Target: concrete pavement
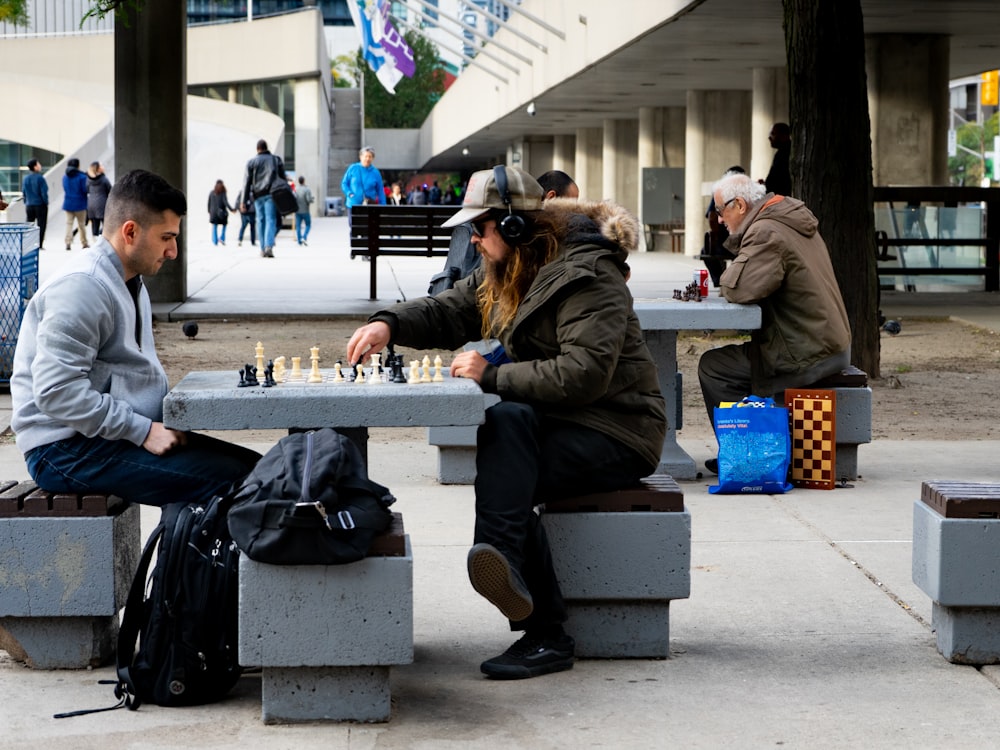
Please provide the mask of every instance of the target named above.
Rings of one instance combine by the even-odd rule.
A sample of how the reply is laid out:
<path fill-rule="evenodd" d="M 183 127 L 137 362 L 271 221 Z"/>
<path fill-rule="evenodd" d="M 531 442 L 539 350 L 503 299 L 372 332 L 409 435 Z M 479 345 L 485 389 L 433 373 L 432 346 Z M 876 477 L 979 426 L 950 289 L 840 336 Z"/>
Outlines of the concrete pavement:
<path fill-rule="evenodd" d="M 929 599 L 910 581 L 911 515 L 923 479 L 996 480 L 998 442 L 969 441 L 879 441 L 859 448 L 860 480 L 831 492 L 798 490 L 782 496 L 710 496 L 707 479 L 681 483 L 693 528 L 691 597 L 672 606 L 670 660 L 579 661 L 572 671 L 513 683 L 487 681 L 478 672 L 479 661 L 503 650 L 513 639 L 500 615 L 467 585 L 464 562 L 471 536 L 474 508 L 471 488 L 436 484 L 434 450 L 419 436 L 396 437 L 391 430 L 373 430 L 370 451 L 373 478 L 393 488 L 414 548 L 414 664 L 393 669 L 393 715 L 388 725 L 261 725 L 259 677 L 245 676 L 225 703 L 188 709 L 142 708 L 53 721 L 52 713 L 113 704 L 110 688 L 96 683 L 113 675 L 110 668 L 76 672 L 34 671 L 0 656 L 0 724 L 4 748 L 406 748 L 721 747 L 866 748 L 917 746 L 928 748 L 980 748 L 997 743 L 993 718 L 1000 709 L 1000 667 L 952 666 L 936 652 Z M 189 302 L 160 313 L 171 318 L 364 314 L 375 306 L 367 302 L 367 263 L 347 260 L 346 223 L 333 218 L 315 220 L 309 248 L 297 248 L 282 231 L 274 259 L 261 259 L 254 248 L 191 243 Z M 996 295 L 899 295 L 885 294 L 882 307 L 890 317 L 953 315 L 1000 331 Z M 631 284 L 636 297 L 669 296 L 689 279 L 698 261 L 658 252 L 634 256 Z M 419 296 L 442 259 L 390 260 L 405 297 Z M 27 478 L 17 447 L 0 444 L 0 477 Z M 380 260 L 380 305 L 400 297 L 386 262 Z M 686 439 L 681 431 L 680 444 L 699 461 L 712 451 L 704 440 Z M 63 251 L 44 251 L 42 278 L 61 260 Z M 155 524 L 156 510 L 143 509 L 144 534 Z"/>

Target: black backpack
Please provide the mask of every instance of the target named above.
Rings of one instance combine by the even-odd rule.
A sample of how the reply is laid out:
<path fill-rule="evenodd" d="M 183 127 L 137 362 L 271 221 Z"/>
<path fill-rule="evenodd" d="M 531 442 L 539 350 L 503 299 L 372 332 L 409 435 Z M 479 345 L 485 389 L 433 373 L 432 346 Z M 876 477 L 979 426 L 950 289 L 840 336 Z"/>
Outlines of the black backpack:
<path fill-rule="evenodd" d="M 237 603 L 239 550 L 229 535 L 225 516 L 232 499 L 218 496 L 205 505 L 175 503 L 164 506 L 159 523 L 146 544 L 129 593 L 118 638 L 116 696 L 132 711 L 144 702 L 165 706 L 199 705 L 221 699 L 234 686 L 242 671 L 238 661 Z M 158 541 L 157 561 L 149 580 L 149 594 L 145 596 L 148 567 Z"/>
<path fill-rule="evenodd" d="M 286 435 L 263 456 L 236 492 L 229 518 L 230 533 L 242 551 L 251 559 L 263 563 L 285 565 L 350 563 L 365 557 L 375 536 L 387 529 L 393 519 L 388 507 L 396 500 L 387 488 L 369 479 L 365 462 L 357 446 L 344 436 L 329 428 Z"/>
<path fill-rule="evenodd" d="M 457 281 L 469 275 L 480 265 L 481 257 L 471 241 L 472 234 L 470 224 L 462 224 L 454 228 L 451 236 L 448 255 L 443 270 L 434 275 L 430 281 L 427 295 L 434 296 L 453 287 Z"/>

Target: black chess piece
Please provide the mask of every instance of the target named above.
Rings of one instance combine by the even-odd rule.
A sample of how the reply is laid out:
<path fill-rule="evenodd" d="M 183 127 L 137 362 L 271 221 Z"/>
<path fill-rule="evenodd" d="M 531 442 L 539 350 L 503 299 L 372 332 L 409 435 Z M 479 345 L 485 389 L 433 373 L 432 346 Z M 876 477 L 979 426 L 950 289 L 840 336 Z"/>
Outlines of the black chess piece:
<path fill-rule="evenodd" d="M 356 379 L 356 375 L 355 368 L 349 366 L 345 368 L 341 362 L 342 366 L 342 373 L 345 378 L 346 382 L 354 382 Z"/>
<path fill-rule="evenodd" d="M 256 375 L 257 371 L 256 367 L 253 366 L 248 363 L 245 367 L 245 378 L 247 386 L 255 386 L 260 385 Z"/>
<path fill-rule="evenodd" d="M 272 387 L 277 384 L 273 377 L 274 364 L 272 360 L 269 360 L 267 365 L 264 370 L 264 379 L 261 387 L 267 388 Z"/>
<path fill-rule="evenodd" d="M 242 367 L 238 372 L 240 379 L 238 385 L 239 388 L 245 387 L 248 385 L 245 379 L 245 371 Z"/>

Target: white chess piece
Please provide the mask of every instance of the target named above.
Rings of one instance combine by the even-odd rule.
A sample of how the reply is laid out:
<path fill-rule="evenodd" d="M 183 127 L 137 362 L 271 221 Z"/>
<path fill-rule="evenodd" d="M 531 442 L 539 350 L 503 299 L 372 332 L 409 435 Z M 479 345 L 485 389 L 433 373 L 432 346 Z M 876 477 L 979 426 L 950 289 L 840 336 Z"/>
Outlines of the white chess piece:
<path fill-rule="evenodd" d="M 322 383 L 323 381 L 322 375 L 319 368 L 319 348 L 317 347 L 310 348 L 311 355 L 310 359 L 312 364 L 310 374 L 307 383 Z"/>
<path fill-rule="evenodd" d="M 255 347 L 256 364 L 258 372 L 263 373 L 264 371 L 264 348 L 262 342 L 258 341 Z"/>
<path fill-rule="evenodd" d="M 335 374 L 333 380 L 335 382 L 346 382 L 342 372 L 342 366 L 339 361 L 334 364 L 334 370 Z"/>
<path fill-rule="evenodd" d="M 301 368 L 301 357 L 293 357 L 291 358 L 292 364 L 292 368 L 290 376 L 290 380 L 302 380 L 303 376 Z"/>
<path fill-rule="evenodd" d="M 359 363 L 356 368 L 357 375 L 356 378 L 355 383 L 362 384 L 366 382 L 365 379 L 363 365 Z"/>
<path fill-rule="evenodd" d="M 444 378 L 442 373 L 442 369 L 443 363 L 442 359 L 439 355 L 434 358 L 434 374 L 432 380 L 435 382 L 443 382 Z"/>
<path fill-rule="evenodd" d="M 412 360 L 410 363 L 410 368 L 408 380 L 408 384 L 416 384 L 420 382 L 419 364 L 418 360 Z"/>
<path fill-rule="evenodd" d="M 429 356 L 425 355 L 422 361 L 422 372 L 420 382 L 432 382 L 431 369 L 431 364 Z"/>
<path fill-rule="evenodd" d="M 371 372 L 369 378 L 368 383 L 373 385 L 382 383 L 382 379 L 380 373 L 380 354 L 376 353 L 371 355 Z"/>
<path fill-rule="evenodd" d="M 285 378 L 285 365 L 286 359 L 283 355 L 274 360 L 274 369 L 273 376 L 276 383 L 283 383 Z"/>

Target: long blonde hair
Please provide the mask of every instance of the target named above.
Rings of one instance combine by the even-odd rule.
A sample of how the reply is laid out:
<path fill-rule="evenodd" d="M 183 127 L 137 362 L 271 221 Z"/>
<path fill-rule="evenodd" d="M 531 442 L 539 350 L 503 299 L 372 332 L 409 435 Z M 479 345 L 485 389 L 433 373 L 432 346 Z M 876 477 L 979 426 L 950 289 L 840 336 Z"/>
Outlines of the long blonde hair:
<path fill-rule="evenodd" d="M 555 225 L 549 215 L 540 211 L 518 214 L 526 220 L 528 236 L 527 241 L 511 246 L 511 252 L 503 263 L 496 265 L 489 264 L 482 282 L 477 289 L 477 300 L 482 314 L 482 334 L 484 338 L 496 337 L 510 326 L 524 297 L 543 266 L 552 261 L 559 251 L 559 242 Z M 502 211 L 490 216 L 499 222 L 508 212 Z"/>

